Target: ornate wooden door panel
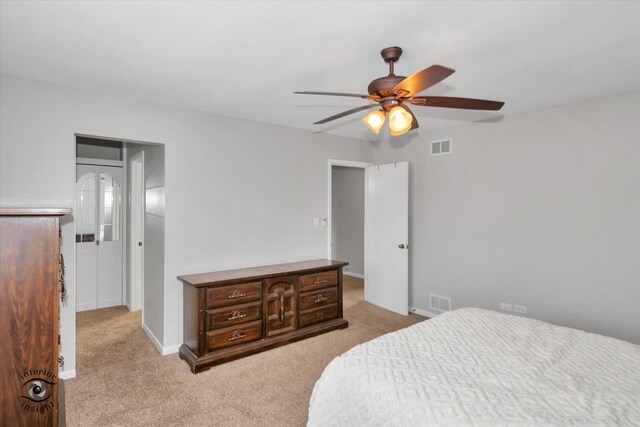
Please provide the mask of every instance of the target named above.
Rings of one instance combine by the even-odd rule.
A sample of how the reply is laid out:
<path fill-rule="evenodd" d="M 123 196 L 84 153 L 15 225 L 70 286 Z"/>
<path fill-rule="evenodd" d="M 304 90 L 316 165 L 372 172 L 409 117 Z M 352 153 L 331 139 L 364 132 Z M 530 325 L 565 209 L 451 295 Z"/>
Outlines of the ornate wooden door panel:
<path fill-rule="evenodd" d="M 270 337 L 297 330 L 297 311 L 296 304 L 297 300 L 296 289 L 297 276 L 284 276 L 277 278 L 269 279 L 265 280 L 265 294 L 264 298 L 266 322 L 266 337 Z"/>

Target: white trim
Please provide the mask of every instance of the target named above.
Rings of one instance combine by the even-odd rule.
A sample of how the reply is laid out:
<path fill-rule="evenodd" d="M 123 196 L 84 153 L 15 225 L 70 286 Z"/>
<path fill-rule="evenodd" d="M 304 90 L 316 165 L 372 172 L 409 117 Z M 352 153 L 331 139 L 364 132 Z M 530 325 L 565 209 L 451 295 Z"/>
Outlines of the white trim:
<path fill-rule="evenodd" d="M 180 344 L 172 346 L 164 347 L 163 346 L 162 352 L 162 356 L 171 354 L 178 353 L 180 346 Z"/>
<path fill-rule="evenodd" d="M 158 351 L 162 354 L 163 354 L 163 347 L 162 345 L 153 332 L 148 328 L 146 324 L 143 324 L 142 327 L 145 332 L 147 335 L 151 340 Z"/>
<path fill-rule="evenodd" d="M 98 308 L 96 302 L 88 302 L 90 303 L 85 303 L 77 304 L 76 302 L 75 311 L 78 312 L 86 311 L 90 310 L 94 310 Z"/>
<path fill-rule="evenodd" d="M 68 379 L 75 378 L 77 375 L 75 368 L 70 370 L 66 370 L 61 372 L 59 372 L 58 377 L 60 379 L 66 380 Z"/>
<path fill-rule="evenodd" d="M 366 168 L 373 165 L 373 163 L 356 161 L 329 159 L 328 160 L 327 189 L 328 190 L 327 195 L 327 258 L 332 260 L 332 247 L 331 249 L 332 241 L 332 166 L 342 166 L 358 168 L 366 170 Z M 365 219 L 366 217 L 366 211 L 367 207 L 365 201 Z M 365 195 L 366 193 L 366 178 L 365 180 Z"/>
<path fill-rule="evenodd" d="M 76 158 L 76 164 L 95 165 L 102 166 L 123 167 L 124 162 L 121 160 L 94 159 L 91 158 Z"/>
<path fill-rule="evenodd" d="M 431 318 L 435 317 L 440 313 L 436 313 L 429 311 L 410 306 L 409 308 L 409 312 L 412 313 L 420 315 L 426 317 Z"/>
<path fill-rule="evenodd" d="M 365 276 L 362 274 L 355 273 L 347 271 L 343 271 L 343 274 L 346 275 L 357 278 L 365 280 Z"/>
<path fill-rule="evenodd" d="M 180 344 L 176 345 L 165 347 L 164 348 L 153 332 L 144 324 L 143 324 L 142 328 L 153 343 L 159 353 L 163 356 L 175 353 L 179 351 Z"/>

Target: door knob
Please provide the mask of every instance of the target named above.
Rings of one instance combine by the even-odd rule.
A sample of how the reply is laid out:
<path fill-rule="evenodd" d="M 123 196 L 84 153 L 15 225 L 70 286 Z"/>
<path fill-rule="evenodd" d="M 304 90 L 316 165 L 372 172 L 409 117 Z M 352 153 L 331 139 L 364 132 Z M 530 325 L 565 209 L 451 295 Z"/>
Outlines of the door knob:
<path fill-rule="evenodd" d="M 398 247 L 401 249 L 404 249 L 405 247 L 405 245 L 404 244 L 400 244 Z"/>

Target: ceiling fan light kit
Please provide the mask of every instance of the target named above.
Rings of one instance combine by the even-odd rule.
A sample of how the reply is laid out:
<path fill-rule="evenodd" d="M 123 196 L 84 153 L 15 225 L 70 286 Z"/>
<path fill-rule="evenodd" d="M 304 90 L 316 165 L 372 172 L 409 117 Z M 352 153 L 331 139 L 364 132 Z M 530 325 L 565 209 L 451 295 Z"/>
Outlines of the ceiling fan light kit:
<path fill-rule="evenodd" d="M 406 104 L 421 106 L 496 111 L 502 108 L 504 102 L 465 98 L 416 96 L 419 93 L 449 77 L 455 70 L 439 65 L 434 65 L 408 77 L 396 76 L 394 72 L 394 65 L 399 59 L 402 54 L 402 48 L 394 46 L 381 50 L 381 56 L 389 65 L 389 75 L 373 80 L 368 86 L 368 95 L 349 93 L 306 91 L 293 92 L 297 94 L 320 95 L 355 97 L 377 102 L 379 104 L 370 104 L 343 112 L 316 122 L 315 124 L 322 124 L 361 111 L 379 106 L 381 110 L 372 111 L 361 120 L 377 135 L 384 124 L 387 115 L 389 115 L 390 135 L 397 136 L 419 127 L 417 120 Z"/>
<path fill-rule="evenodd" d="M 379 133 L 385 122 L 386 118 L 386 113 L 382 110 L 375 110 L 365 116 L 362 120 L 369 128 L 372 131 L 377 134 Z"/>
<path fill-rule="evenodd" d="M 398 136 L 408 132 L 411 128 L 412 123 L 413 119 L 410 113 L 400 106 L 395 106 L 390 110 L 389 115 L 389 124 L 390 134 L 394 136 Z"/>

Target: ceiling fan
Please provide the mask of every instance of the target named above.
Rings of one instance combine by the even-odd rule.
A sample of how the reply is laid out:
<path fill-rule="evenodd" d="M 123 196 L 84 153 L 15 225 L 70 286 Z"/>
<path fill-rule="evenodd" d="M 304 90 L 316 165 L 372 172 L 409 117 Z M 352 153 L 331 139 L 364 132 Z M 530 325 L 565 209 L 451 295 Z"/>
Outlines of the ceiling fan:
<path fill-rule="evenodd" d="M 380 106 L 381 108 L 366 115 L 362 120 L 377 135 L 384 124 L 387 114 L 389 117 L 389 126 L 391 135 L 397 136 L 419 127 L 417 120 L 407 105 L 479 110 L 500 110 L 505 102 L 465 98 L 436 96 L 415 96 L 426 89 L 440 82 L 456 71 L 440 65 L 434 65 L 408 77 L 394 75 L 394 63 L 398 61 L 403 51 L 400 47 L 389 47 L 381 50 L 381 56 L 389 65 L 389 75 L 375 79 L 368 86 L 368 95 L 349 93 L 306 91 L 298 91 L 293 93 L 297 94 L 341 96 L 362 98 L 377 102 L 377 104 L 369 104 L 333 115 L 313 124 L 323 124 L 354 113 Z"/>

